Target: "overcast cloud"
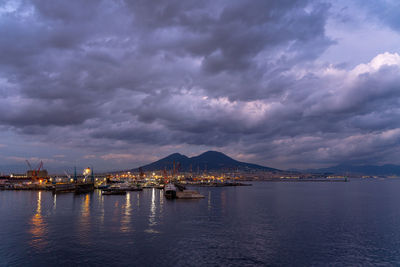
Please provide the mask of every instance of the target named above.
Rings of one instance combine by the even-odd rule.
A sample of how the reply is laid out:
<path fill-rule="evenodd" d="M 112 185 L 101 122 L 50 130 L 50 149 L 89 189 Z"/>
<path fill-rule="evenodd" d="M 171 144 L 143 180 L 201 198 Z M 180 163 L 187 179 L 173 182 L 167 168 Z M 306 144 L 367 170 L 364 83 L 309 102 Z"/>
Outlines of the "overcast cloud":
<path fill-rule="evenodd" d="M 233 1 L 103 1 L 8 0 L 0 2 L 0 172 L 22 166 L 26 158 L 35 161 L 42 159 L 50 170 L 61 170 L 66 166 L 91 164 L 102 170 L 136 167 L 174 152 L 192 155 L 211 149 L 222 151 L 235 158 L 277 168 L 303 168 L 327 166 L 343 163 L 369 164 L 400 163 L 400 55 L 400 8 L 397 1 L 319 1 L 307 0 Z"/>

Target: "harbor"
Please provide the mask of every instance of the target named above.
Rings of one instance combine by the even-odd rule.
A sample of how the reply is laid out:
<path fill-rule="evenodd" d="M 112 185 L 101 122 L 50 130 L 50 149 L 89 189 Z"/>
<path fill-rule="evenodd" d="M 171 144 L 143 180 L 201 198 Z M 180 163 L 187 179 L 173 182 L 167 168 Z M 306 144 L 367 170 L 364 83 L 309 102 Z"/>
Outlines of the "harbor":
<path fill-rule="evenodd" d="M 236 173 L 208 172 L 197 173 L 189 172 L 180 172 L 180 163 L 173 161 L 172 168 L 168 170 L 166 165 L 163 170 L 145 172 L 141 167 L 135 171 L 124 171 L 113 173 L 95 173 L 93 167 L 87 167 L 80 171 L 75 166 L 72 176 L 65 170 L 63 175 L 49 175 L 47 171 L 43 167 L 43 162 L 39 163 L 37 168 L 33 168 L 28 159 L 26 162 L 29 168 L 25 174 L 11 174 L 7 176 L 0 177 L 0 190 L 39 190 L 50 191 L 54 194 L 68 193 L 81 194 L 93 192 L 95 190 L 100 190 L 102 195 L 124 195 L 128 192 L 135 191 L 140 191 L 151 189 L 162 190 L 164 195 L 168 199 L 200 199 L 205 197 L 197 191 L 187 187 L 214 187 L 251 186 L 251 184 L 240 182 L 241 177 Z"/>
<path fill-rule="evenodd" d="M 397 252 L 398 236 L 393 234 L 397 224 L 392 216 L 398 212 L 400 181 L 396 179 L 387 179 L 383 181 L 376 179 L 358 179 L 348 183 L 278 183 L 252 181 L 252 186 L 200 187 L 194 188 L 205 198 L 168 200 L 160 188 L 145 188 L 141 191 L 128 191 L 122 195 L 104 195 L 100 189 L 84 194 L 65 193 L 55 194 L 50 191 L 0 191 L 0 219 L 2 223 L 0 238 L 7 241 L 0 244 L 1 257 L 0 266 L 27 265 L 49 265 L 72 266 L 85 264 L 90 266 L 107 265 L 172 266 L 171 261 L 180 266 L 192 266 L 194 261 L 206 266 L 218 261 L 222 265 L 235 266 L 239 263 L 244 266 L 258 262 L 262 265 L 288 265 L 292 263 L 288 255 L 296 257 L 303 266 L 322 265 L 327 261 L 335 263 L 340 255 L 340 264 L 357 265 L 356 253 L 364 257 L 374 256 L 377 264 L 387 262 L 393 265 L 398 259 L 389 250 Z M 382 245 L 381 236 L 375 234 L 377 222 L 382 224 L 382 229 L 386 229 L 384 249 L 370 251 L 368 245 Z M 299 243 L 312 249 L 298 250 Z M 376 188 L 381 188 L 382 194 L 376 194 Z M 319 246 L 318 240 L 322 240 L 324 246 Z M 386 220 L 376 219 L 375 214 Z M 332 250 L 336 251 L 335 255 L 330 254 Z"/>
<path fill-rule="evenodd" d="M 124 194 L 124 192 L 139 191 L 150 189 L 163 190 L 167 198 L 200 198 L 198 193 L 184 190 L 192 190 L 203 187 L 232 187 L 251 186 L 253 182 L 261 181 L 266 182 L 315 182 L 346 182 L 350 181 L 348 174 L 333 173 L 306 173 L 295 171 L 286 171 L 243 162 L 237 161 L 220 152 L 214 151 L 208 151 L 194 157 L 187 157 L 178 153 L 172 154 L 157 161 L 133 169 L 110 172 L 95 172 L 94 166 L 72 168 L 73 172 L 65 170 L 61 173 L 49 174 L 41 160 L 35 168 L 27 159 L 26 164 L 28 168 L 25 173 L 12 173 L 0 176 L 0 190 L 38 190 L 51 191 L 56 194 L 65 193 L 71 193 L 80 194 L 100 190 L 105 195 L 111 195 Z M 168 194 L 166 188 L 173 188 L 178 193 Z"/>
<path fill-rule="evenodd" d="M 0 190 L 40 190 L 51 191 L 55 193 L 60 193 L 71 192 L 80 193 L 89 192 L 97 189 L 105 191 L 117 190 L 130 191 L 139 191 L 153 188 L 163 190 L 166 184 L 171 183 L 185 187 L 224 187 L 251 186 L 253 181 L 274 182 L 349 182 L 349 177 L 321 177 L 317 176 L 313 177 L 284 176 L 270 177 L 268 176 L 261 179 L 255 175 L 228 176 L 220 173 L 207 174 L 203 174 L 196 176 L 187 173 L 176 175 L 163 175 L 161 170 L 159 175 L 155 172 L 144 173 L 140 172 L 136 174 L 130 172 L 114 174 L 96 174 L 89 168 L 85 168 L 82 175 L 75 175 L 72 177 L 69 175 L 64 176 L 30 177 L 17 178 L 8 176 L 0 177 Z"/>
<path fill-rule="evenodd" d="M 244 186 L 251 186 L 251 184 L 237 181 L 231 178 L 227 179 L 222 176 L 207 175 L 203 175 L 196 177 L 186 174 L 180 174 L 175 167 L 175 163 L 173 171 L 169 174 L 165 171 L 144 173 L 141 169 L 138 173 L 122 172 L 115 174 L 95 174 L 93 168 L 88 167 L 83 169 L 82 174 L 78 175 L 77 167 L 74 167 L 74 175 L 69 175 L 65 170 L 65 175 L 58 175 L 52 176 L 47 174 L 46 170 L 39 170 L 44 166 L 41 162 L 37 170 L 28 170 L 26 176 L 20 175 L 13 175 L 0 177 L 0 190 L 13 190 L 50 191 L 54 194 L 63 194 L 67 193 L 82 194 L 94 192 L 96 190 L 100 191 L 102 195 L 126 195 L 127 192 L 140 191 L 151 189 L 156 190 L 161 190 L 167 199 L 201 199 L 206 197 L 195 190 L 188 187 L 221 187 Z"/>

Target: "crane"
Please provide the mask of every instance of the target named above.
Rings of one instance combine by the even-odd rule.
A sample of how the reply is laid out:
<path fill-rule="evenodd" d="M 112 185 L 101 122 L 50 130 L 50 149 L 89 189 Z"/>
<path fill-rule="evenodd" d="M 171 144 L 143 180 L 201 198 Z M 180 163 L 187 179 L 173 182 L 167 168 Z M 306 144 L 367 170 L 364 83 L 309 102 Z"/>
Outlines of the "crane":
<path fill-rule="evenodd" d="M 33 180 L 37 178 L 36 170 L 33 168 L 32 167 L 32 166 L 28 160 L 26 160 L 26 162 L 29 168 L 28 172 L 31 171 L 32 173 L 32 178 Z"/>
<path fill-rule="evenodd" d="M 28 160 L 26 160 L 26 162 L 29 168 L 30 169 L 28 170 L 32 172 L 32 178 L 33 180 L 37 180 L 38 176 L 38 175 L 40 171 L 43 167 L 43 163 L 41 160 L 40 162 L 37 169 L 32 168 L 32 166 Z"/>
<path fill-rule="evenodd" d="M 27 159 L 26 162 L 29 168 L 29 170 L 33 170 L 33 169 L 29 161 Z"/>
<path fill-rule="evenodd" d="M 68 179 L 69 181 L 71 178 L 71 174 L 70 176 L 66 170 L 64 170 L 64 172 Z"/>
<path fill-rule="evenodd" d="M 164 179 L 164 184 L 167 184 L 168 182 L 168 176 L 167 171 L 165 166 L 164 169 L 163 173 Z"/>
<path fill-rule="evenodd" d="M 39 172 L 43 167 L 43 163 L 44 162 L 40 161 L 37 171 L 38 174 Z"/>
<path fill-rule="evenodd" d="M 139 175 L 141 180 L 144 178 L 145 174 L 143 171 L 143 168 L 141 167 L 139 168 L 139 172 L 140 174 Z"/>

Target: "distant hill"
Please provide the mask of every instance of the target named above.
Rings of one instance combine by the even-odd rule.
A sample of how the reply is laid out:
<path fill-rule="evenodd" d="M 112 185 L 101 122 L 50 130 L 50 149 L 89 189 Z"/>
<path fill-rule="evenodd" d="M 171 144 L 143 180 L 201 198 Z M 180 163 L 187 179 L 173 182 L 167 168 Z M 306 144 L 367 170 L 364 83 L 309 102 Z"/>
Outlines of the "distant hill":
<path fill-rule="evenodd" d="M 354 174 L 358 175 L 381 176 L 400 176 L 400 166 L 391 164 L 381 165 L 382 166 L 374 165 L 339 165 L 327 168 L 302 170 L 302 172 L 313 173 L 322 173 L 343 174 Z"/>
<path fill-rule="evenodd" d="M 281 170 L 254 164 L 242 162 L 235 160 L 220 152 L 214 151 L 209 151 L 200 155 L 192 157 L 188 157 L 184 155 L 177 153 L 172 154 L 155 162 L 139 167 L 146 171 L 151 171 L 162 170 L 165 168 L 170 171 L 173 167 L 173 163 L 180 164 L 180 171 L 190 171 L 190 167 L 194 171 L 201 170 L 199 171 L 210 170 L 237 170 L 235 169 L 244 170 L 258 170 L 274 172 L 282 172 Z M 131 170 L 133 171 L 137 171 L 140 169 L 138 168 Z"/>

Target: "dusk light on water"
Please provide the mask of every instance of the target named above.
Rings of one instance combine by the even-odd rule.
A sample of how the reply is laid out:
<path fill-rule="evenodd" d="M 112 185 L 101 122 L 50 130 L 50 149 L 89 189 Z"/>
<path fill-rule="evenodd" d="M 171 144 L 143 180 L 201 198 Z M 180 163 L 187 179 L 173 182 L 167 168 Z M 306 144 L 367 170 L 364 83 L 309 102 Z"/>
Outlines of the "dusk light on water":
<path fill-rule="evenodd" d="M 84 0 L 0 0 L 0 266 L 331 266 L 400 265 L 399 237 L 400 215 L 398 207 L 400 182 L 400 2 L 393 0 L 213 0 L 153 0 Z"/>

